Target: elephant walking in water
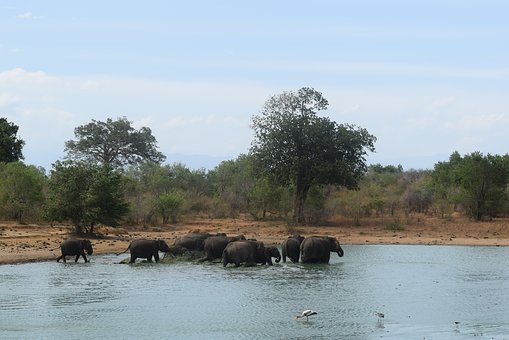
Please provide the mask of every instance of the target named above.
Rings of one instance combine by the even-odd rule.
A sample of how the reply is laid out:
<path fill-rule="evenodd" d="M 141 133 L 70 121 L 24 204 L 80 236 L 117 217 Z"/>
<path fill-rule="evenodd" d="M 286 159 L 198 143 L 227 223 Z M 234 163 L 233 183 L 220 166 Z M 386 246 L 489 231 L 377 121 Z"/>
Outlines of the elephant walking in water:
<path fill-rule="evenodd" d="M 340 258 L 344 255 L 344 253 L 338 241 L 335 237 L 322 237 L 314 236 L 312 237 L 305 238 L 302 242 L 300 247 L 301 251 L 301 261 L 304 263 L 329 263 L 330 257 L 330 252 L 336 252 Z"/>
<path fill-rule="evenodd" d="M 184 248 L 188 250 L 195 251 L 204 251 L 204 243 L 207 238 L 214 236 L 227 236 L 223 233 L 214 234 L 206 233 L 189 233 L 191 234 L 184 235 L 176 239 L 173 246 Z"/>
<path fill-rule="evenodd" d="M 281 247 L 282 249 L 282 256 L 283 262 L 286 262 L 286 257 L 288 256 L 293 263 L 297 263 L 299 262 L 300 252 L 300 246 L 302 242 L 305 238 L 299 235 L 293 235 L 288 237 L 289 238 L 284 241 L 283 242 Z"/>
<path fill-rule="evenodd" d="M 63 262 L 66 262 L 66 256 L 76 256 L 75 261 L 76 263 L 81 255 L 85 262 L 89 262 L 85 254 L 85 251 L 88 255 L 92 255 L 93 251 L 91 241 L 87 239 L 83 240 L 75 239 L 69 239 L 65 241 L 60 245 L 61 252 L 61 256 L 57 260 L 58 263 L 60 259 L 63 259 Z"/>
<path fill-rule="evenodd" d="M 159 261 L 159 251 L 164 252 L 170 252 L 171 250 L 167 244 L 164 240 L 155 240 L 139 239 L 131 242 L 126 250 L 120 253 L 116 254 L 117 256 L 126 252 L 130 250 L 131 257 L 129 263 L 134 263 L 137 258 L 145 258 L 148 262 L 152 262 L 152 257 L 154 257 L 156 263 Z"/>
<path fill-rule="evenodd" d="M 245 235 L 240 235 L 231 237 L 221 236 L 213 236 L 206 239 L 204 245 L 205 257 L 199 260 L 199 262 L 208 261 L 213 261 L 214 259 L 218 259 L 222 258 L 223 252 L 226 247 L 229 243 L 241 240 L 246 240 Z"/>
<path fill-rule="evenodd" d="M 265 247 L 262 242 L 247 240 L 231 242 L 227 245 L 223 252 L 222 258 L 223 266 L 226 267 L 228 263 L 234 263 L 238 267 L 241 263 L 245 263 L 245 265 L 254 265 L 258 263 L 272 265 L 272 257 L 276 257 L 276 263 L 279 263 L 281 259 L 281 255 L 276 247 Z"/>

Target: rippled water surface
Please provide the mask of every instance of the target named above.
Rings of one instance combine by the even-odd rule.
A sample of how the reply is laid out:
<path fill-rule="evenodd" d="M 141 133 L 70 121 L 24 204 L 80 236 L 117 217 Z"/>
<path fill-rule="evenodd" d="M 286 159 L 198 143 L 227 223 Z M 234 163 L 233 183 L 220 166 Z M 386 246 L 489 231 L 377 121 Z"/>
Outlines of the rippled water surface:
<path fill-rule="evenodd" d="M 121 265 L 117 256 L 91 256 L 91 263 L 37 263 L 0 266 L 0 339 L 137 339 L 160 338 L 191 339 L 255 339 L 259 338 L 282 339 L 369 339 L 382 338 L 405 339 L 462 339 L 466 338 L 509 339 L 509 247 L 399 246 L 344 246 L 345 255 L 342 259 L 332 253 L 330 265 L 277 264 L 271 267 L 223 267 L 219 264 L 149 264 Z M 307 321 L 294 319 L 295 315 L 308 307 L 319 312 Z M 379 319 L 374 311 L 385 313 L 385 319 Z"/>

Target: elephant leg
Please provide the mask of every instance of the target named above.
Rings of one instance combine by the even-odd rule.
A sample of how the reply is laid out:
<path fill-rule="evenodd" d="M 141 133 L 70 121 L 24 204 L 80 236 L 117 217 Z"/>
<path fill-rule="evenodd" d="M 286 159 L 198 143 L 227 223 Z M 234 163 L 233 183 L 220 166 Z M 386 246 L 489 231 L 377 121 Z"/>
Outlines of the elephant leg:
<path fill-rule="evenodd" d="M 77 262 L 80 256 L 80 254 L 78 254 L 77 256 L 76 254 L 75 261 L 76 262 Z"/>
<path fill-rule="evenodd" d="M 129 263 L 135 263 L 135 261 L 137 257 L 133 255 L 131 255 L 131 259 L 130 259 Z"/>
<path fill-rule="evenodd" d="M 239 262 L 241 261 L 236 261 L 234 262 L 235 266 L 235 267 L 239 267 L 241 263 Z"/>
<path fill-rule="evenodd" d="M 57 262 L 59 262 L 61 258 L 62 260 L 63 256 L 62 254 L 61 256 L 57 258 Z"/>
<path fill-rule="evenodd" d="M 154 258 L 156 263 L 159 262 L 160 258 L 159 259 L 159 254 L 157 252 L 154 254 Z"/>
<path fill-rule="evenodd" d="M 85 263 L 89 262 L 84 252 L 83 254 L 81 254 L 85 262 Z"/>
<path fill-rule="evenodd" d="M 284 263 L 286 263 L 286 260 L 287 254 L 284 248 L 282 250 L 282 258 Z"/>
<path fill-rule="evenodd" d="M 152 262 L 152 255 L 151 255 L 146 258 L 147 260 L 147 262 Z"/>

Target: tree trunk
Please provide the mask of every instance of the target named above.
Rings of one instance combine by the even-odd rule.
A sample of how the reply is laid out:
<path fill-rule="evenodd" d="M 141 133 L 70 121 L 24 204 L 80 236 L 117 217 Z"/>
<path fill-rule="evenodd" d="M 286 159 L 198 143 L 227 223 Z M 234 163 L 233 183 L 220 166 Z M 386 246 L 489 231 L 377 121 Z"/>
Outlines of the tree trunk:
<path fill-rule="evenodd" d="M 294 214 L 293 218 L 296 222 L 300 224 L 305 222 L 304 210 L 304 206 L 308 191 L 309 191 L 310 185 L 305 183 L 301 180 L 297 180 L 297 186 L 295 195 L 294 206 Z"/>

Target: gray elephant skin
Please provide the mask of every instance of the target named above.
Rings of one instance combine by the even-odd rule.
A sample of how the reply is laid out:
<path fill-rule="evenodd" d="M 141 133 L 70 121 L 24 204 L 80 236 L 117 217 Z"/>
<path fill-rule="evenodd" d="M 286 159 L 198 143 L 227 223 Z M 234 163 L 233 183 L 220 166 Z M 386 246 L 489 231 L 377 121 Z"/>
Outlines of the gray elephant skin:
<path fill-rule="evenodd" d="M 222 257 L 223 267 L 226 267 L 229 263 L 233 263 L 237 268 L 242 262 L 246 265 L 254 265 L 258 263 L 272 265 L 272 257 L 275 257 L 277 264 L 281 259 L 281 255 L 276 247 L 265 247 L 262 242 L 247 240 L 238 241 L 229 243 L 224 249 Z"/>
<path fill-rule="evenodd" d="M 330 252 L 336 252 L 340 258 L 344 255 L 344 253 L 338 241 L 335 237 L 330 237 L 313 236 L 304 239 L 301 244 L 301 261 L 304 263 L 329 263 L 330 257 Z"/>
<path fill-rule="evenodd" d="M 130 259 L 129 263 L 134 263 L 137 258 L 145 258 L 148 262 L 152 262 L 152 256 L 157 263 L 159 260 L 159 251 L 167 253 L 172 251 L 164 240 L 157 240 L 139 239 L 131 242 L 128 247 L 125 251 L 117 254 L 117 256 L 126 252 L 130 249 Z"/>
<path fill-rule="evenodd" d="M 288 256 L 290 260 L 294 263 L 298 263 L 299 262 L 300 254 L 300 246 L 301 244 L 304 239 L 304 237 L 299 235 L 293 235 L 288 237 L 281 245 L 283 262 L 286 262 L 286 257 Z"/>
<path fill-rule="evenodd" d="M 214 234 L 206 233 L 189 233 L 191 234 L 184 235 L 175 240 L 174 246 L 184 248 L 188 250 L 197 251 L 204 251 L 204 243 L 207 238 L 214 236 L 227 236 L 223 233 Z"/>
<path fill-rule="evenodd" d="M 205 257 L 199 260 L 200 262 L 207 261 L 213 261 L 214 259 L 218 259 L 222 258 L 224 250 L 229 243 L 241 240 L 246 240 L 244 235 L 240 235 L 236 236 L 229 237 L 225 236 L 213 236 L 206 239 L 204 243 L 204 247 Z"/>
<path fill-rule="evenodd" d="M 256 263 L 263 264 L 273 265 L 272 260 L 272 258 L 276 258 L 275 262 L 278 263 L 281 261 L 281 254 L 276 246 L 266 246 L 264 247 L 262 242 L 262 246 L 258 248 L 256 260 Z"/>
<path fill-rule="evenodd" d="M 91 241 L 87 239 L 83 240 L 77 239 L 69 239 L 65 241 L 60 245 L 61 252 L 62 256 L 58 257 L 57 262 L 61 259 L 63 259 L 63 262 L 66 262 L 66 256 L 76 256 L 75 261 L 76 263 L 81 255 L 85 262 L 89 262 L 86 256 L 85 251 L 89 255 L 93 255 L 93 250 L 92 246 Z"/>

